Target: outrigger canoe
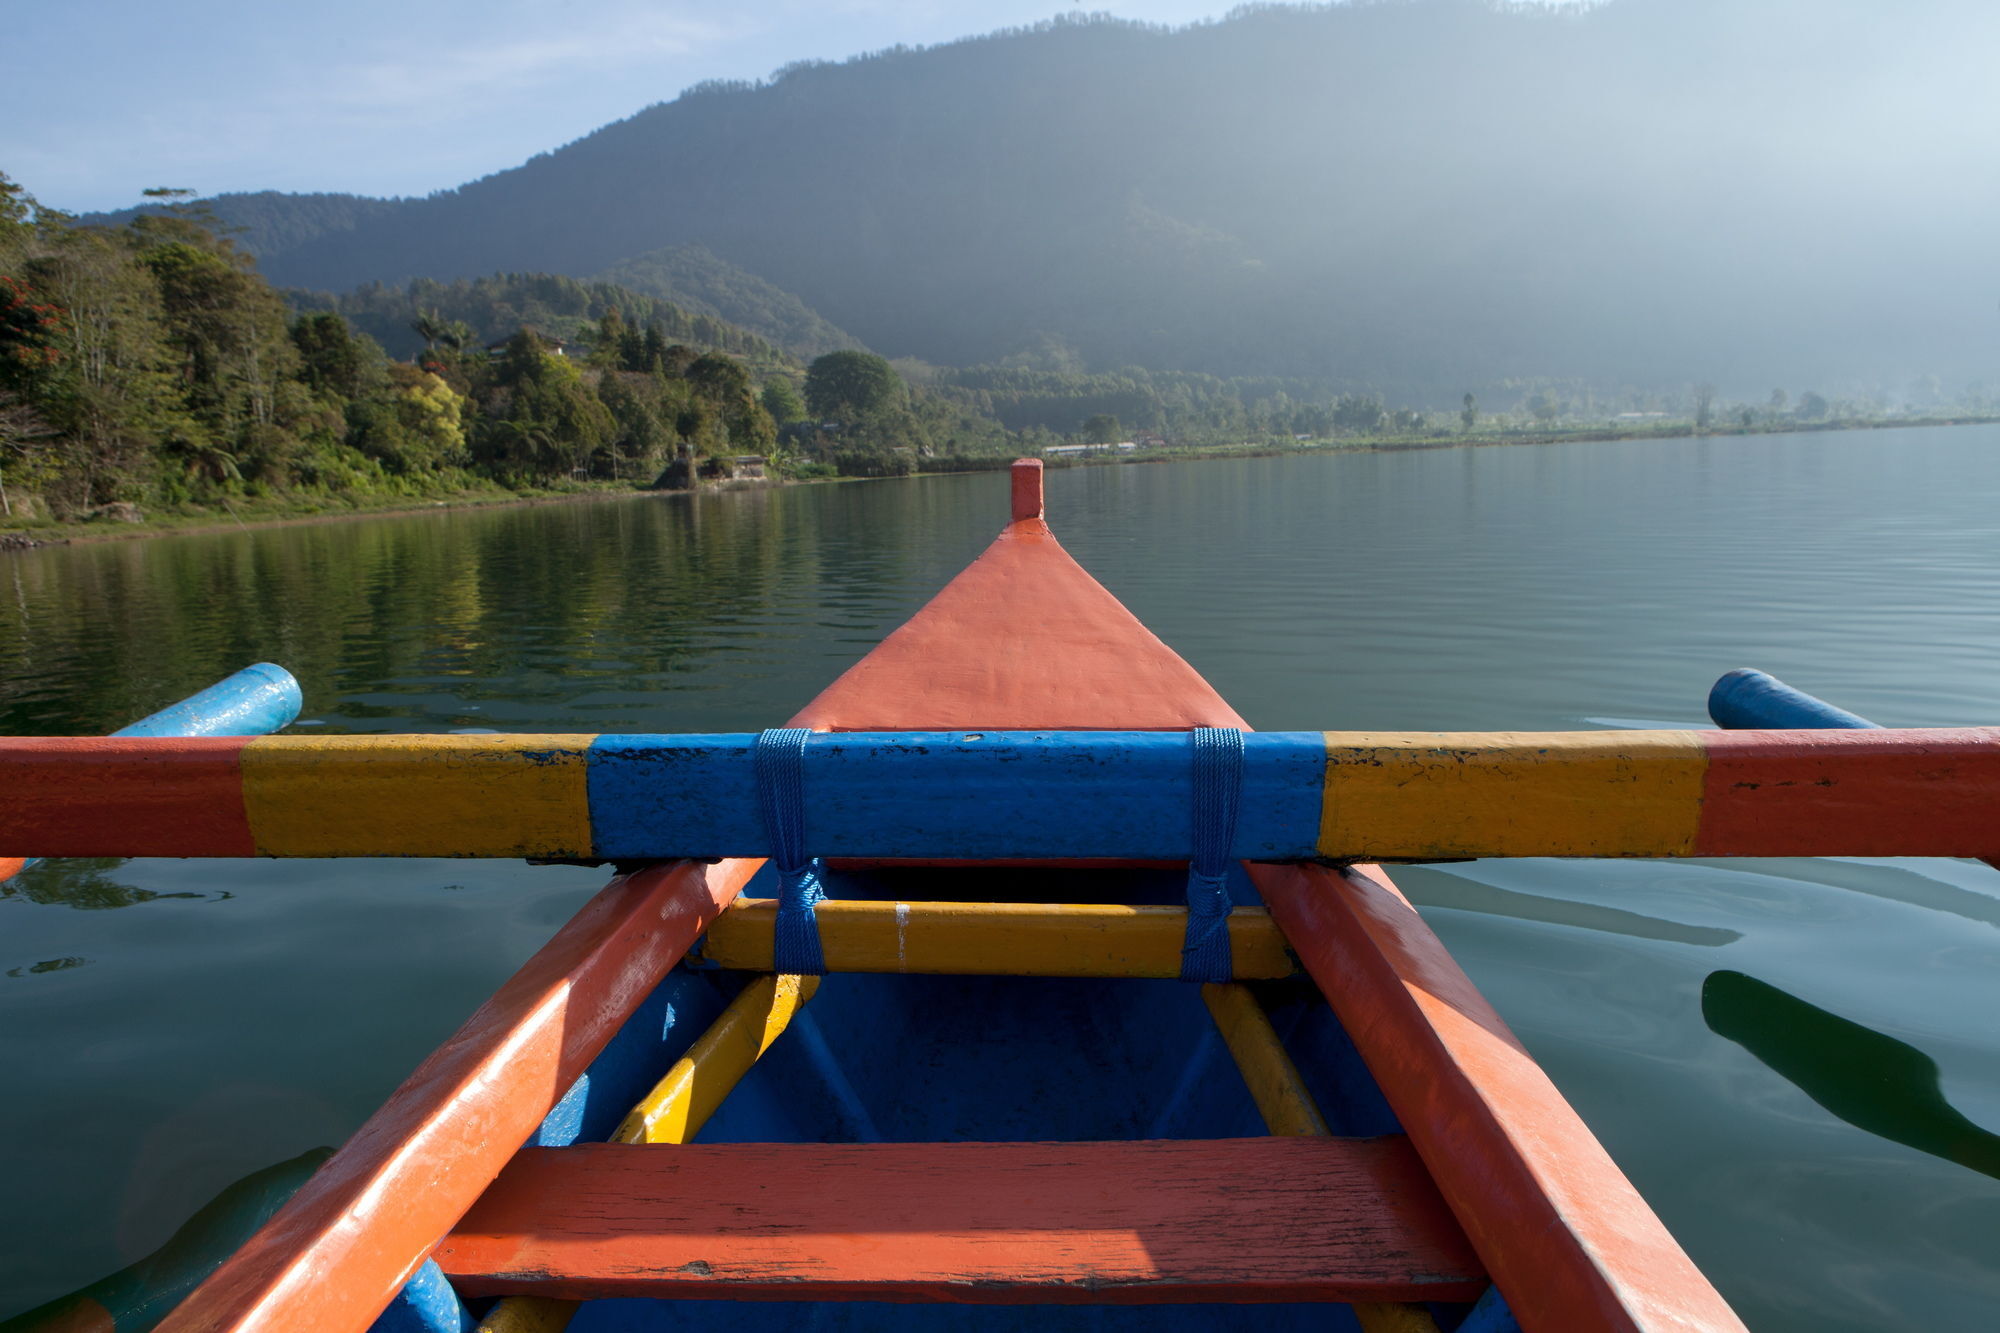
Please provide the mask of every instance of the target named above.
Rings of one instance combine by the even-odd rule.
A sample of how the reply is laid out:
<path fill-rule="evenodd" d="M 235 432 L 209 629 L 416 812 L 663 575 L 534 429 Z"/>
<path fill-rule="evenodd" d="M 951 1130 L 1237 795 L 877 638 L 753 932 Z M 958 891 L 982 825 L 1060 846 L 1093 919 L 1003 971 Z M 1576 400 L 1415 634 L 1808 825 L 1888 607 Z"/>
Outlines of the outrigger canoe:
<path fill-rule="evenodd" d="M 1456 1333 L 1733 1330 L 1743 1327 L 1381 867 L 1370 860 L 1489 855 L 1745 855 L 1987 852 L 1993 732 L 1609 732 L 1543 736 L 1255 734 L 1214 690 L 1067 555 L 1043 520 L 1041 464 L 1024 460 L 1012 472 L 1012 521 L 983 555 L 789 723 L 757 737 L 217 737 L 0 741 L 0 774 L 20 796 L 0 823 L 7 845 L 62 855 L 485 855 L 609 861 L 618 874 L 280 1206 L 163 1317 L 162 1330 L 480 1330 L 1169 1328 Z M 138 1314 L 82 1297 L 55 1313 L 71 1329 L 133 1329 L 168 1308 L 158 1291 Z"/>

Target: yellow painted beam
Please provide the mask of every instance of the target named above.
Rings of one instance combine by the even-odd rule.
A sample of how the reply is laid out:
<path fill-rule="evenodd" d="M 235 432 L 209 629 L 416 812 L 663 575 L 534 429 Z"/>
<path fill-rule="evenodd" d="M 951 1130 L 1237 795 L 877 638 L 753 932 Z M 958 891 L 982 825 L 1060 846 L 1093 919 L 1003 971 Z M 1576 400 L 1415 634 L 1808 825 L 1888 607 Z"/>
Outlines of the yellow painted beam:
<path fill-rule="evenodd" d="M 1237 983 L 1204 984 L 1202 996 L 1228 1049 L 1242 1076 L 1270 1134 L 1277 1136 L 1330 1136 L 1330 1131 L 1296 1067 L 1281 1044 L 1264 1011 L 1247 987 Z"/>
<path fill-rule="evenodd" d="M 1238 983 L 1204 984 L 1202 996 L 1270 1134 L 1277 1136 L 1330 1136 L 1330 1128 L 1252 991 Z M 1351 1306 L 1363 1333 L 1438 1333 L 1437 1325 L 1426 1310 L 1415 1304 L 1358 1301 Z"/>
<path fill-rule="evenodd" d="M 479 1324 L 476 1333 L 563 1333 L 581 1303 L 553 1298 L 526 1296 L 509 1296 L 499 1301 Z"/>
<path fill-rule="evenodd" d="M 1427 1310 L 1420 1305 L 1379 1302 L 1356 1302 L 1350 1306 L 1363 1333 L 1439 1333 L 1438 1326 Z"/>
<path fill-rule="evenodd" d="M 260 856 L 428 856 L 448 847 L 453 855 L 491 857 L 589 857 L 593 849 L 584 751 L 596 737 L 584 734 L 516 736 L 484 735 L 283 737 L 252 740 L 241 751 L 244 806 Z"/>
<path fill-rule="evenodd" d="M 693 1137 L 745 1073 L 782 1033 L 802 1005 L 816 992 L 820 978 L 769 974 L 752 981 L 696 1043 L 631 1111 L 612 1136 L 613 1143 L 683 1144 Z"/>
<path fill-rule="evenodd" d="M 1503 856 L 1685 856 L 1692 853 L 1700 820 L 1707 755 L 1697 734 L 1677 731 L 1606 731 L 1567 733 L 1326 733 L 1327 757 L 1319 851 L 1337 859 L 1366 851 L 1386 857 L 1400 847 L 1426 859 Z"/>
<path fill-rule="evenodd" d="M 816 992 L 820 978 L 766 974 L 751 981 L 717 1019 L 629 1113 L 609 1140 L 618 1143 L 681 1144 L 691 1140 L 751 1067 L 787 1027 L 800 1008 Z M 563 1333 L 580 1303 L 543 1297 L 515 1296 L 502 1299 L 479 1325 L 478 1333 Z"/>
<path fill-rule="evenodd" d="M 1077 977 L 1178 978 L 1187 916 L 1184 908 L 1160 906 L 926 902 L 900 903 L 833 899 L 817 904 L 816 915 L 828 972 L 854 972 Z M 726 968 L 768 972 L 772 967 L 776 900 L 738 898 L 710 928 L 701 956 Z M 1249 979 L 1277 978 L 1296 971 L 1281 934 L 1262 908 L 1236 908 L 1229 919 L 1235 977 Z"/>

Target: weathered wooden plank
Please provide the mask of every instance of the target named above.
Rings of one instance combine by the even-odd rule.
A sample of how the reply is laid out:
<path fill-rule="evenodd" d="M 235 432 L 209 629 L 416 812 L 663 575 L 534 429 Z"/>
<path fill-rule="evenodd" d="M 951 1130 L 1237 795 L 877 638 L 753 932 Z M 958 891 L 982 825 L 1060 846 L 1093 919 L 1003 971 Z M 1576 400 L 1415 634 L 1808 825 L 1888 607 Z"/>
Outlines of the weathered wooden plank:
<path fill-rule="evenodd" d="M 1178 978 L 1187 917 L 1185 908 L 1153 905 L 896 902 L 834 899 L 817 904 L 815 914 L 828 971 L 845 972 L 1083 977 Z M 766 972 L 772 967 L 776 900 L 745 898 L 734 903 L 710 929 L 701 954 L 706 961 L 729 968 Z M 1229 929 L 1236 977 L 1266 979 L 1291 975 L 1297 970 L 1266 910 L 1239 907 L 1231 913 Z"/>
<path fill-rule="evenodd" d="M 1251 990 L 1240 983 L 1204 984 L 1202 997 L 1271 1135 L 1291 1137 L 1326 1137 L 1331 1131 L 1300 1074 Z M 1435 1321 L 1424 1307 L 1415 1303 L 1355 1302 L 1351 1308 L 1363 1333 L 1439 1333 Z"/>
<path fill-rule="evenodd" d="M 700 1038 L 638 1102 L 610 1138 L 611 1143 L 671 1145 L 688 1142 L 817 990 L 820 978 L 776 974 L 753 979 Z M 576 1302 L 547 1297 L 516 1295 L 500 1300 L 479 1322 L 477 1333 L 562 1333 L 578 1307 Z"/>
<path fill-rule="evenodd" d="M 471 1295 L 531 1292 L 575 1299 L 614 1296 L 779 1299 L 935 1300 L 974 1303 L 1472 1299 L 1486 1285 L 1481 1268 L 1408 1145 L 1395 1137 L 1363 1140 L 1321 1138 L 1047 1144 L 693 1145 L 665 1152 L 621 1144 L 523 1151 L 438 1248 L 435 1258 L 461 1291 Z"/>
<path fill-rule="evenodd" d="M 1338 872 L 1314 866 L 1256 866 L 1251 873 L 1279 926 L 1328 1000 L 1527 1333 L 1729 1333 L 1744 1327 L 1664 1228 L 1550 1081 L 1403 896 L 1372 866 Z"/>

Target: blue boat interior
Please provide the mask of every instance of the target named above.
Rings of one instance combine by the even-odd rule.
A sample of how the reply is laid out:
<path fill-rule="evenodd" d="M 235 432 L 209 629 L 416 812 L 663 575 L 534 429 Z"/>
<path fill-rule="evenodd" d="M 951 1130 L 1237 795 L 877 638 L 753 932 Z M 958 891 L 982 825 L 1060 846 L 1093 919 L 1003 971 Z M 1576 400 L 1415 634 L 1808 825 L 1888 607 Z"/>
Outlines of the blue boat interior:
<path fill-rule="evenodd" d="M 692 1140 L 699 1143 L 804 1142 L 1081 1141 L 1255 1137 L 1267 1130 L 1195 984 L 1169 980 L 840 973 L 830 977 Z M 1336 1304 L 1003 1305 L 609 1299 L 585 1303 L 568 1326 L 577 1333 L 637 1333 L 656 1330 L 974 1330 L 1255 1330 L 1259 1333 L 1359 1329 L 1348 1306 Z M 552 1147 L 607 1139 L 632 1107 L 719 1015 L 750 975 L 707 966 L 695 955 L 671 972 L 549 1114 L 529 1144 Z M 830 898 L 925 901 L 1181 904 L 1188 884 L 1182 869 L 1053 869 L 1031 865 L 831 870 L 825 882 Z M 1359 1137 L 1400 1132 L 1398 1122 L 1337 1019 L 1311 980 L 1302 975 L 1252 986 L 1335 1135 Z M 489 1301 L 462 1306 L 430 1266 L 376 1324 L 377 1333 L 469 1333 Z M 1442 1333 L 1501 1333 L 1517 1327 L 1495 1289 L 1479 1305 L 1431 1305 Z M 748 897 L 776 897 L 777 878 L 768 864 L 744 890 Z M 1229 887 L 1239 905 L 1260 902 L 1238 866 Z"/>

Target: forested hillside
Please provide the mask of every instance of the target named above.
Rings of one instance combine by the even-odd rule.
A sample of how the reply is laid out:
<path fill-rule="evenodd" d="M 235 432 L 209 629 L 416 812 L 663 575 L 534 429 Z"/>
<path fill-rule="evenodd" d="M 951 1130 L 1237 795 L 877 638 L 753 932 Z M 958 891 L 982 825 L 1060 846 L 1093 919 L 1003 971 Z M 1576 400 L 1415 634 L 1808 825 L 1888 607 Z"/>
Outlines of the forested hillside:
<path fill-rule="evenodd" d="M 727 473 L 731 456 L 770 451 L 780 419 L 799 417 L 803 366 L 744 331 L 611 286 L 537 275 L 366 292 L 295 315 L 240 248 L 187 214 L 140 215 L 123 227 L 80 226 L 39 208 L 22 188 L 0 175 L 0 521 L 113 517 L 285 504 L 294 510 L 482 488 L 542 488 L 593 481 L 653 482 L 665 467 Z M 840 444 L 852 467 L 901 458 L 895 441 L 856 428 Z M 413 360 L 396 360 L 343 314 L 350 307 L 357 321 L 415 346 Z"/>
<path fill-rule="evenodd" d="M 469 342 L 482 345 L 505 339 L 524 326 L 559 340 L 588 339 L 608 311 L 616 310 L 625 323 L 643 329 L 656 326 L 666 339 L 741 356 L 758 368 L 800 370 L 792 355 L 739 326 L 704 312 L 694 312 L 661 297 L 607 281 L 589 282 L 544 273 L 503 275 L 445 282 L 422 278 L 396 288 L 372 283 L 345 294 L 292 292 L 293 305 L 305 310 L 333 310 L 380 343 L 391 355 L 407 359 L 437 340 L 421 331 L 422 321 L 465 324 Z"/>
<path fill-rule="evenodd" d="M 700 245 L 680 245 L 629 258 L 597 275 L 599 280 L 674 303 L 690 311 L 709 315 L 756 333 L 788 351 L 807 359 L 832 351 L 862 347 L 860 340 L 826 320 L 794 295 L 722 259 Z"/>
<path fill-rule="evenodd" d="M 1322 379 L 1440 405 L 1508 377 L 1558 376 L 1653 387 L 1719 380 L 1726 392 L 1784 383 L 1886 384 L 1985 369 L 1993 290 L 2000 290 L 2000 176 L 1983 168 L 1996 127 L 1981 53 L 2000 39 L 2000 8 L 1964 0 L 1915 0 L 1887 24 L 1867 0 L 1626 0 L 1569 9 L 1446 0 L 1393 0 L 1295 9 L 1260 7 L 1180 31 L 1094 19 L 781 71 L 764 85 L 705 85 L 503 173 L 262 253 L 274 281 L 317 288 L 530 270 L 592 275 L 664 247 L 698 245 L 785 291 L 882 354 L 1103 373 L 1124 366 Z"/>
<path fill-rule="evenodd" d="M 212 217 L 216 229 L 253 257 L 284 253 L 328 233 L 347 231 L 364 222 L 394 213 L 400 201 L 333 193 L 301 194 L 264 191 L 224 194 L 205 200 L 200 208 Z M 124 226 L 141 216 L 174 212 L 178 204 L 156 204 L 88 216 L 80 220 L 89 224 L 116 228 Z M 151 193 L 175 194 L 179 191 L 147 191 Z"/>

